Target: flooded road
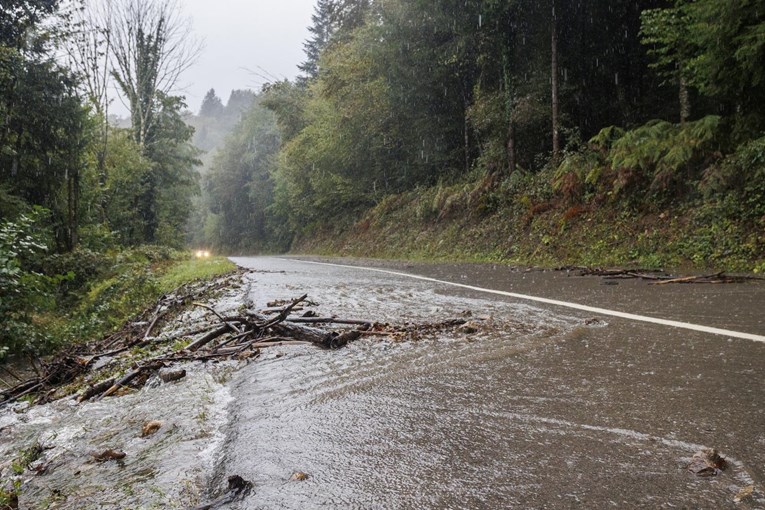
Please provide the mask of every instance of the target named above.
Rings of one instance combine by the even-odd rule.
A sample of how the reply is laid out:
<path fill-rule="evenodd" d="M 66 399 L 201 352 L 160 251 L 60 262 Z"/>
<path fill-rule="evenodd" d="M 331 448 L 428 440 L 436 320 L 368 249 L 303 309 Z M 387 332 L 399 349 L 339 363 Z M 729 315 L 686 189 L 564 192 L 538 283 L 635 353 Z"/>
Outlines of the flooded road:
<path fill-rule="evenodd" d="M 19 509 L 186 509 L 219 498 L 232 474 L 253 482 L 253 489 L 236 502 L 213 508 L 252 509 L 356 508 L 360 509 L 591 508 L 765 508 L 765 346 L 763 342 L 634 320 L 483 291 L 478 287 L 724 329 L 759 338 L 763 334 L 764 284 L 651 286 L 635 280 L 607 286 L 602 279 L 489 265 L 456 265 L 263 257 L 233 259 L 250 270 L 206 303 L 226 316 L 306 294 L 316 315 L 407 325 L 467 319 L 469 327 L 422 330 L 417 340 L 403 342 L 387 336 L 367 336 L 339 350 L 327 351 L 308 345 L 268 347 L 259 358 L 215 363 L 188 362 L 188 377 L 168 384 L 152 378 L 143 388 L 122 396 L 77 404 L 72 398 L 34 407 L 23 402 L 0 408 L 0 478 L 20 483 Z M 695 453 L 714 447 L 727 459 L 729 468 L 713 477 L 699 477 L 687 469 Z M 164 326 L 163 334 L 187 328 L 207 312 L 194 306 Z M 118 462 L 96 462 L 93 455 L 108 448 L 126 453 Z M 37 444 L 41 457 L 25 467 L 17 459 Z M 141 427 L 151 419 L 162 423 L 157 433 L 144 437 Z M 306 473 L 306 480 L 290 481 L 295 473 Z"/>
<path fill-rule="evenodd" d="M 438 321 L 469 312 L 483 325 L 477 332 L 399 343 L 376 339 L 362 340 L 337 353 L 299 347 L 281 348 L 233 375 L 229 414 L 212 487 L 220 486 L 228 475 L 237 474 L 255 483 L 255 491 L 231 508 L 569 508 L 578 506 L 592 508 L 765 508 L 765 344 L 524 302 L 394 275 L 273 258 L 241 258 L 234 261 L 256 271 L 250 297 L 257 307 L 269 300 L 293 298 L 305 292 L 318 303 L 317 312 L 348 318 L 396 322 Z M 599 280 L 516 272 L 507 268 L 376 263 L 397 270 L 503 290 L 523 292 L 763 335 L 762 285 L 649 287 L 633 281 L 606 287 Z M 700 478 L 685 468 L 702 447 L 717 447 L 731 464 L 720 476 Z M 740 490 L 753 486 L 753 495 L 734 503 Z M 307 481 L 288 481 L 294 471 L 308 473 Z"/>

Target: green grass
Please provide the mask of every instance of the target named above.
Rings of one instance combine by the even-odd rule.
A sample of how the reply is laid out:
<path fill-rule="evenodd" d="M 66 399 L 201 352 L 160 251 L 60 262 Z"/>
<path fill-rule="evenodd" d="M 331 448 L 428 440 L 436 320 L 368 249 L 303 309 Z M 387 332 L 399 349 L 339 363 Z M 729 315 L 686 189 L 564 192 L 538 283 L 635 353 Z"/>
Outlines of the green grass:
<path fill-rule="evenodd" d="M 195 258 L 183 261 L 179 261 L 170 266 L 159 278 L 159 286 L 162 291 L 166 292 L 186 283 L 199 279 L 208 279 L 232 271 L 237 267 L 231 261 L 224 257 L 212 257 L 203 259 L 199 258 Z"/>
<path fill-rule="evenodd" d="M 165 294 L 187 283 L 202 279 L 208 279 L 234 271 L 236 266 L 224 257 L 197 259 L 184 252 L 178 252 L 153 260 L 127 251 L 116 258 L 117 263 L 104 275 L 91 279 L 70 310 L 54 310 L 38 318 L 38 322 L 47 330 L 56 333 L 49 333 L 51 348 L 94 340 L 114 332 Z"/>

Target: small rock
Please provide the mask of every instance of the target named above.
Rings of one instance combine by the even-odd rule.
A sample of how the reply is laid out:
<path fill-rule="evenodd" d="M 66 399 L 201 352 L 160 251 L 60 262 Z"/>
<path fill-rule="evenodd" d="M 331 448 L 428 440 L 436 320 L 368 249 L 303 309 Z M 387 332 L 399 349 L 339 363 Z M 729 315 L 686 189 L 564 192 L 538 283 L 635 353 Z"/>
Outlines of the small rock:
<path fill-rule="evenodd" d="M 238 475 L 233 475 L 228 477 L 228 491 L 216 500 L 211 502 L 190 508 L 190 510 L 213 510 L 229 508 L 231 504 L 247 495 L 251 491 L 253 484 Z"/>
<path fill-rule="evenodd" d="M 695 454 L 687 468 L 697 476 L 706 477 L 716 476 L 727 468 L 727 462 L 724 458 L 720 456 L 716 449 L 710 448 L 704 448 Z"/>
<path fill-rule="evenodd" d="M 305 473 L 300 471 L 296 471 L 291 475 L 290 480 L 291 481 L 304 481 L 309 479 L 309 475 Z"/>
<path fill-rule="evenodd" d="M 174 370 L 170 369 L 168 370 L 160 370 L 159 375 L 163 382 L 167 383 L 178 380 L 186 376 L 186 369 L 178 369 Z"/>
<path fill-rule="evenodd" d="M 91 453 L 91 455 L 96 462 L 106 462 L 112 460 L 120 460 L 126 458 L 126 453 L 122 451 L 112 449 L 108 449 L 101 452 L 95 453 Z"/>
<path fill-rule="evenodd" d="M 157 420 L 152 420 L 143 424 L 141 437 L 146 437 L 155 433 L 162 427 L 162 422 Z"/>
<path fill-rule="evenodd" d="M 234 491 L 238 493 L 252 488 L 252 483 L 243 479 L 240 475 L 233 475 L 228 477 L 228 488 L 230 491 Z"/>

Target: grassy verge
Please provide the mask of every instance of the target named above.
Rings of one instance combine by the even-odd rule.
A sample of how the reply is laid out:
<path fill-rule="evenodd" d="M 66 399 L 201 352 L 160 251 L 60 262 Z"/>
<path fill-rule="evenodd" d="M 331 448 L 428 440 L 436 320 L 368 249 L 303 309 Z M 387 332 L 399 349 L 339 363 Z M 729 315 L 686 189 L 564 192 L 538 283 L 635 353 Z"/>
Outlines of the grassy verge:
<path fill-rule="evenodd" d="M 160 288 L 166 292 L 186 283 L 199 279 L 205 279 L 212 278 L 233 271 L 236 267 L 231 261 L 223 257 L 211 257 L 213 258 L 199 259 L 196 258 L 178 261 L 165 270 L 160 277 Z"/>
<path fill-rule="evenodd" d="M 43 355 L 70 344 L 88 342 L 112 333 L 162 296 L 183 284 L 200 279 L 207 279 L 233 271 L 236 266 L 223 257 L 197 259 L 189 253 L 153 247 L 142 247 L 131 250 L 108 254 L 103 254 L 83 251 L 54 257 L 46 262 L 48 272 L 52 274 L 70 273 L 70 277 L 59 285 L 49 306 L 43 307 L 33 318 L 34 341 L 27 344 L 21 353 L 35 355 Z"/>
<path fill-rule="evenodd" d="M 350 228 L 321 231 L 299 241 L 293 250 L 318 254 L 425 260 L 486 261 L 549 267 L 563 265 L 609 266 L 632 266 L 699 271 L 711 269 L 744 272 L 765 273 L 765 218 L 753 222 L 741 220 L 726 212 L 724 205 L 712 202 L 685 203 L 642 211 L 620 204 L 606 202 L 598 204 L 570 204 L 552 200 L 543 187 L 531 182 L 516 184 L 510 181 L 486 187 L 486 181 L 476 180 L 456 185 L 432 187 L 389 197 L 367 213 Z"/>

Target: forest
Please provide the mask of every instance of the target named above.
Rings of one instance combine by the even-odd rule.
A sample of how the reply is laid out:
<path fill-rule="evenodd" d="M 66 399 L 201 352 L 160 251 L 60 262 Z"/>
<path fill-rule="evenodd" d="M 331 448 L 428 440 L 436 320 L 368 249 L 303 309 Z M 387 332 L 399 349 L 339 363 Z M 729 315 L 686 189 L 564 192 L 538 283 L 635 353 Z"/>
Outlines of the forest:
<path fill-rule="evenodd" d="M 115 327 L 160 290 L 153 271 L 177 255 L 172 250 L 186 247 L 186 225 L 199 185 L 199 151 L 191 143 L 193 130 L 184 119 L 184 98 L 172 94 L 179 74 L 192 63 L 199 48 L 170 3 L 125 1 L 103 4 L 44 0 L 4 0 L 0 9 L 0 324 L 0 360 L 9 353 L 37 354 L 58 342 L 81 341 Z M 130 110 L 130 128 L 117 128 L 110 117 L 113 83 Z"/>
<path fill-rule="evenodd" d="M 227 252 L 303 250 L 360 255 L 485 258 L 549 263 L 626 263 L 716 266 L 748 271 L 764 269 L 765 243 L 765 3 L 761 0 L 662 0 L 573 2 L 516 0 L 418 1 L 318 0 L 298 80 L 270 82 L 258 93 L 254 106 L 227 139 L 213 161 L 203 186 L 208 206 L 196 238 Z M 620 234 L 618 225 L 641 226 Z"/>
<path fill-rule="evenodd" d="M 317 0 L 299 78 L 270 82 L 257 91 L 234 91 L 225 106 L 212 89 L 195 116 L 175 89 L 179 75 L 193 63 L 201 48 L 171 3 L 154 0 L 120 0 L 101 6 L 51 0 L 7 0 L 0 10 L 0 320 L 0 353 L 34 348 L 43 334 L 38 314 L 53 301 L 94 291 L 87 280 L 120 257 L 152 263 L 167 257 L 168 250 L 206 246 L 222 253 L 306 251 L 394 256 L 443 256 L 552 264 L 621 262 L 713 266 L 749 271 L 765 269 L 765 0 L 590 0 Z M 115 84 L 130 110 L 130 127 L 118 128 L 110 120 L 110 84 Z"/>

